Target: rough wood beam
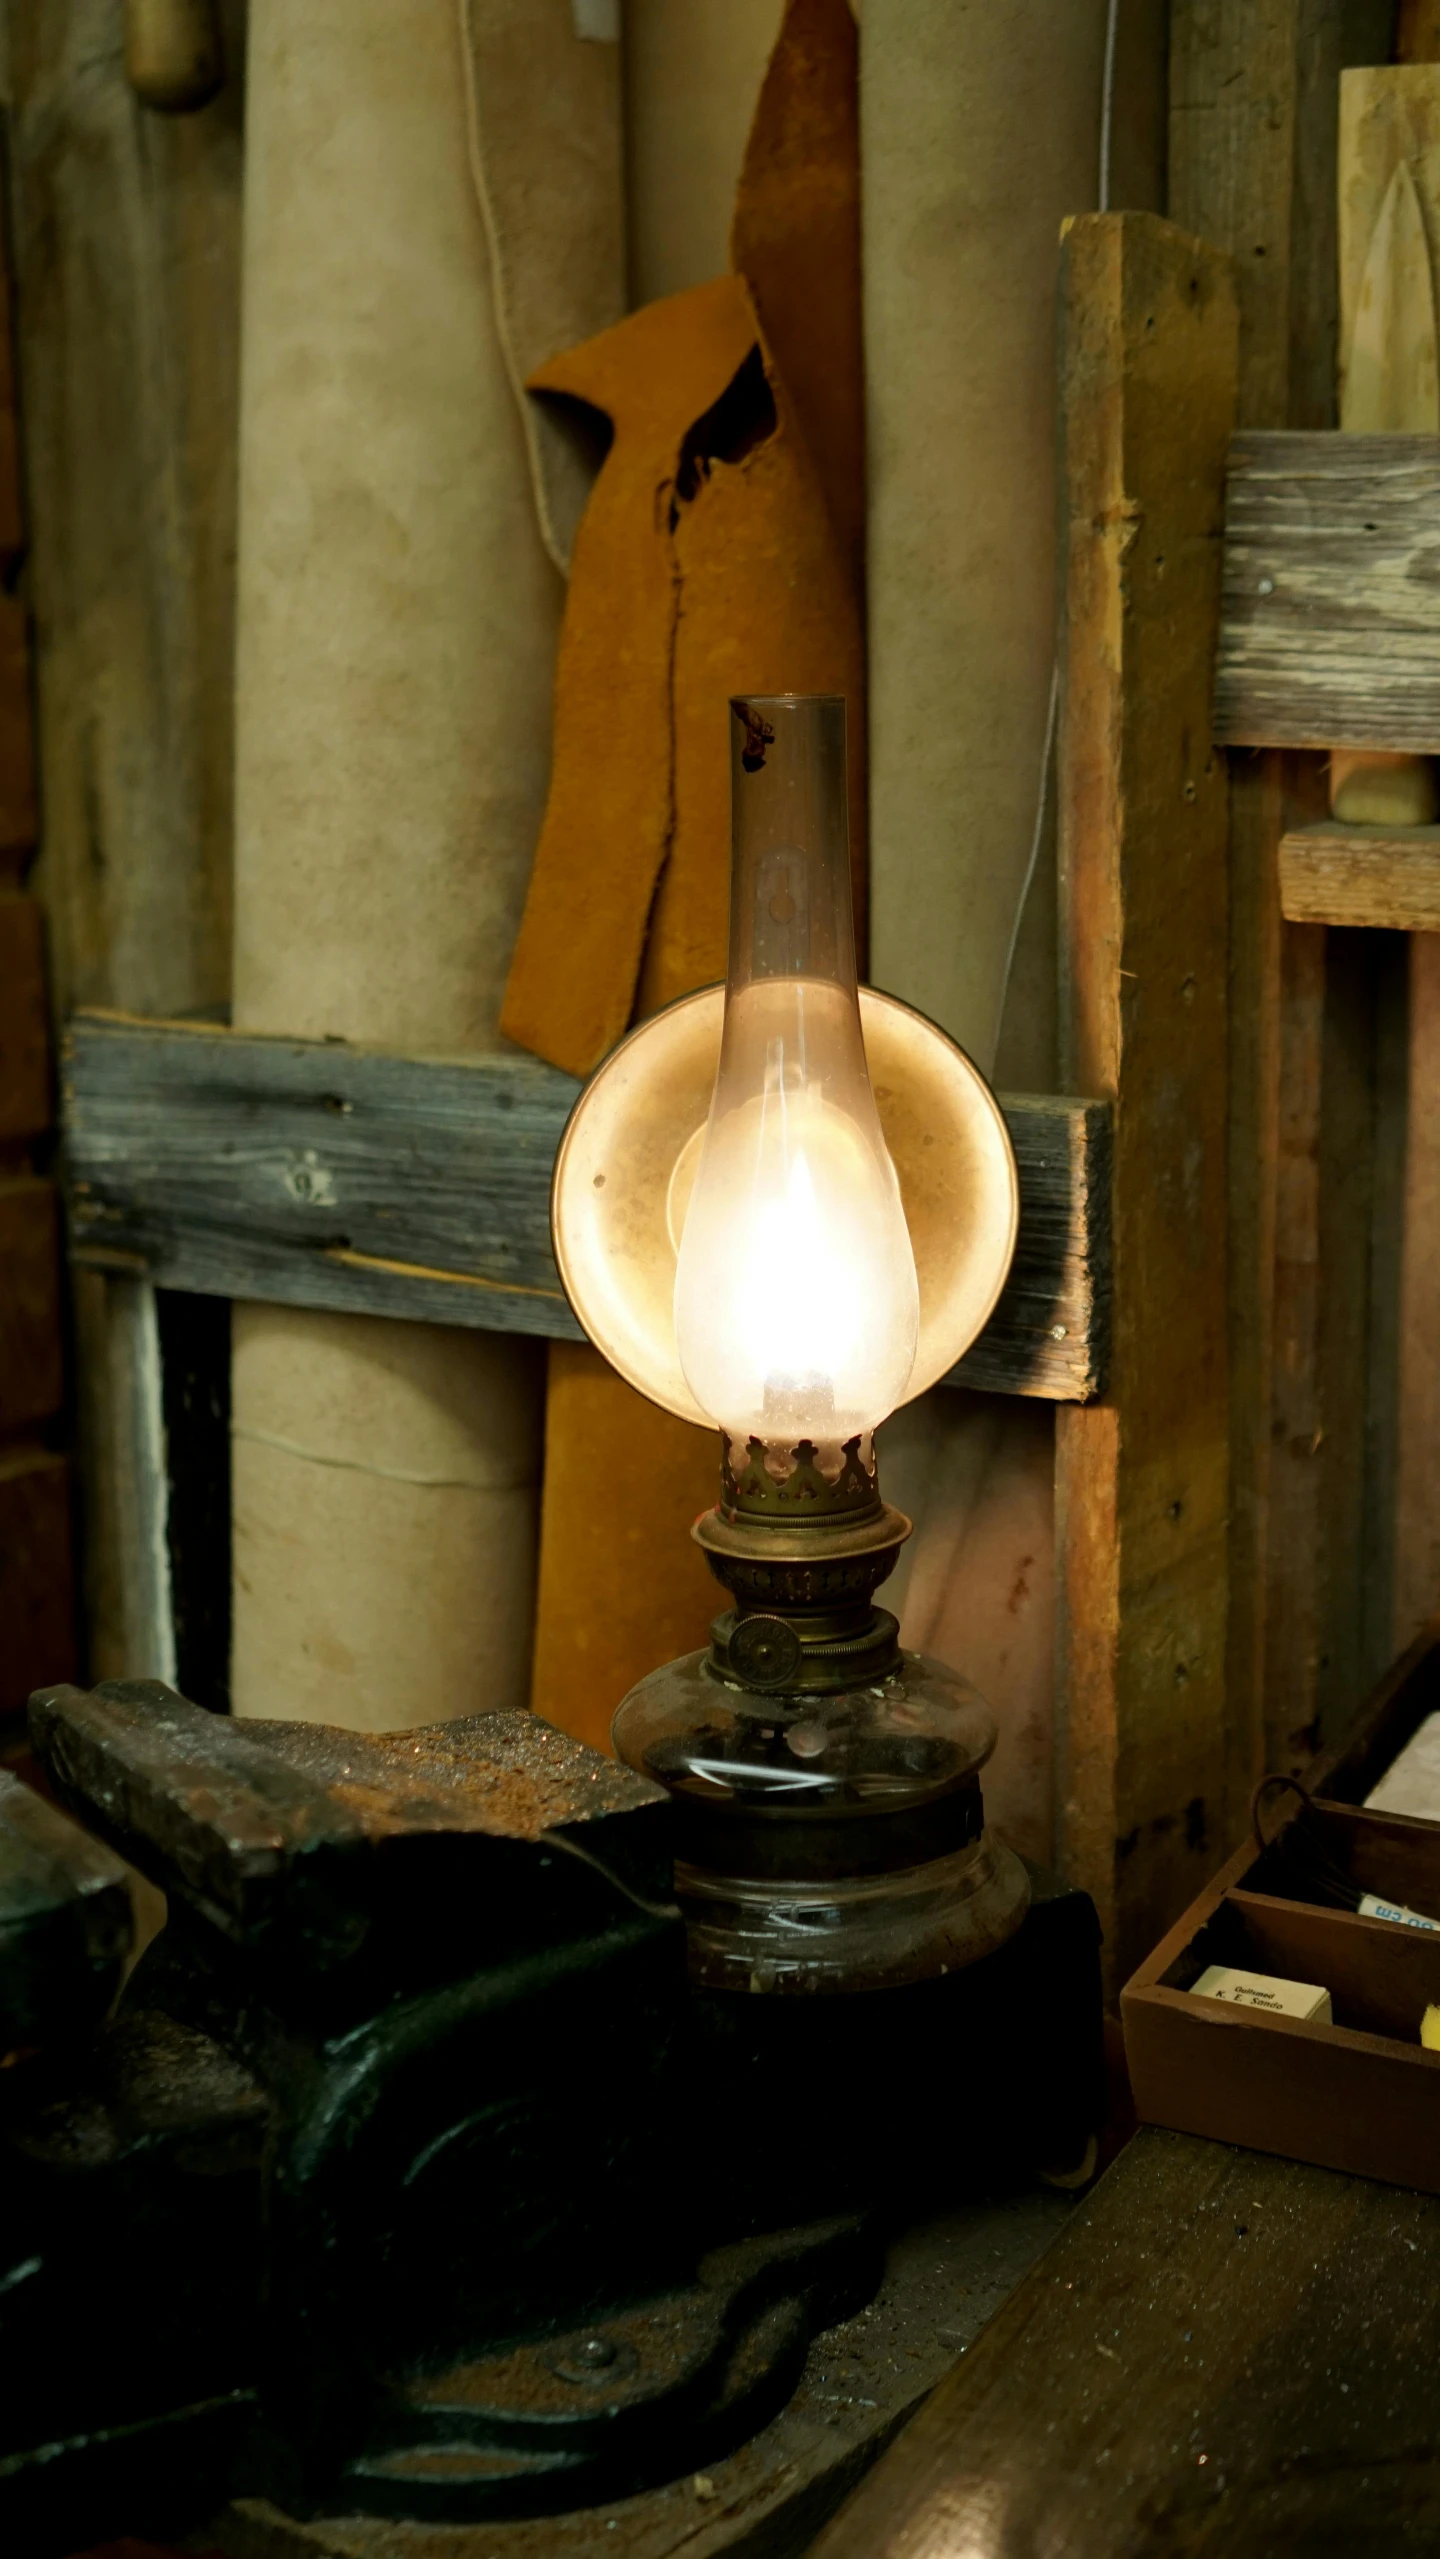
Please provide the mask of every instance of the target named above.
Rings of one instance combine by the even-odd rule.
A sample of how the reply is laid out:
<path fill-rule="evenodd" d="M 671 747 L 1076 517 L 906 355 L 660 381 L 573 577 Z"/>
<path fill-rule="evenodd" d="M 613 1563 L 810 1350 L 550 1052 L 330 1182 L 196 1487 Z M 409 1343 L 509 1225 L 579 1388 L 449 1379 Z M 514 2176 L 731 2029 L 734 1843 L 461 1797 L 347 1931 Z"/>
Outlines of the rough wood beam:
<path fill-rule="evenodd" d="M 1354 962 L 1326 949 L 1324 1008 L 1308 1000 L 1312 957 L 1281 917 L 1277 872 L 1281 836 L 1329 814 L 1325 768 L 1316 754 L 1266 749 L 1231 754 L 1230 1102 L 1231 1414 L 1230 1798 L 1232 1831 L 1243 1825 L 1250 1786 L 1288 1734 L 1323 1710 L 1348 1714 L 1356 1697 L 1345 1663 L 1348 1632 L 1366 1619 L 1371 1539 L 1321 1551 L 1306 1537 L 1336 1506 L 1311 1494 L 1304 1478 L 1318 1474 L 1337 1487 L 1362 1481 L 1374 1433 L 1346 1437 L 1351 1377 L 1374 1334 L 1366 1252 L 1351 1245 L 1336 1264 L 1321 1207 L 1353 1136 L 1348 1086 L 1333 1113 L 1318 1055 L 1303 1070 L 1322 1095 L 1309 1162 L 1280 1147 L 1281 1049 L 1293 1067 L 1303 1035 L 1335 1057 L 1337 1032 L 1352 1013 Z M 1172 0 L 1169 186 L 1171 217 L 1232 255 L 1242 315 L 1237 416 L 1243 429 L 1324 431 L 1335 426 L 1338 319 L 1337 192 L 1339 74 L 1344 67 L 1389 59 L 1394 15 L 1390 0 Z M 1287 1276 L 1308 1263 L 1324 1267 L 1323 1318 L 1305 1341 L 1286 1329 L 1296 1303 Z M 1301 1660 L 1288 1663 L 1281 1697 L 1266 1690 L 1267 1619 L 1307 1626 Z M 1322 1432 L 1291 1433 L 1290 1414 L 1308 1398 L 1324 1411 Z"/>
<path fill-rule="evenodd" d="M 1250 433 L 1235 437 L 1228 473 L 1223 607 L 1216 680 L 1215 735 L 1227 745 L 1327 748 L 1348 745 L 1432 752 L 1440 749 L 1440 435 Z"/>
<path fill-rule="evenodd" d="M 555 1148 L 579 1086 L 530 1058 L 412 1059 L 344 1044 L 248 1036 L 210 1026 L 95 1014 L 76 1016 L 67 1038 L 63 1085 L 73 1253 L 79 1265 L 179 1290 L 579 1339 L 550 1251 L 549 1190 Z M 1022 1175 L 1021 1233 L 1014 1270 L 996 1315 L 953 1381 L 1058 1400 L 1093 1395 L 1102 1385 L 1109 1298 L 1107 1106 L 1093 1102 L 1021 1095 L 1004 1101 Z"/>
<path fill-rule="evenodd" d="M 1070 953 L 1065 1065 L 1073 1084 L 1115 1097 L 1113 1213 L 1116 1279 L 1109 1390 L 1103 1404 L 1061 1410 L 1057 1444 L 1061 1634 L 1061 1864 L 1096 1897 L 1119 1978 L 1212 1870 L 1224 1834 L 1228 1453 L 1226 1310 L 1226 796 L 1222 761 L 1209 749 L 1209 645 L 1218 617 L 1223 472 L 1235 397 L 1237 317 L 1228 261 L 1155 216 L 1085 216 L 1069 229 L 1062 270 L 1062 493 L 1066 549 L 1060 773 L 1062 944 Z"/>

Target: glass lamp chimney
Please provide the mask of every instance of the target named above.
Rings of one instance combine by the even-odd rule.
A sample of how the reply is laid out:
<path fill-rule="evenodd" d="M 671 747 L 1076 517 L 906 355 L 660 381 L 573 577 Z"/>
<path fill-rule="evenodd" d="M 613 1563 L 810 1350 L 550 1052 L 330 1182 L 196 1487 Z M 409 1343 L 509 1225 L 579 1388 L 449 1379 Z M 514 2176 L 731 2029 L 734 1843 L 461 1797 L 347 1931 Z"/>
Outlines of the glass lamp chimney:
<path fill-rule="evenodd" d="M 752 1437 L 785 1448 L 809 1439 L 823 1455 L 872 1430 L 904 1397 L 917 1351 L 918 1295 L 915 1263 L 895 1171 L 882 1134 L 867 1067 L 858 1001 L 849 866 L 844 698 L 824 696 L 748 697 L 731 700 L 732 880 L 728 974 L 720 1066 L 678 1254 L 674 1313 L 680 1364 L 697 1403 L 742 1448 Z"/>

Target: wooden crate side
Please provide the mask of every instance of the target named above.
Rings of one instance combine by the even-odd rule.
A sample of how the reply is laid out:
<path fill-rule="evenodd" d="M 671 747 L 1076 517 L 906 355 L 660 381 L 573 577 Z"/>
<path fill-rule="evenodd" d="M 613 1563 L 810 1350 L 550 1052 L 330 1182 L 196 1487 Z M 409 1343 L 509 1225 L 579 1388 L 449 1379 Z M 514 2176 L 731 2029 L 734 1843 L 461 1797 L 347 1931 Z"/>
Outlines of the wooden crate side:
<path fill-rule="evenodd" d="M 1113 1238 L 1115 1277 L 1109 1391 L 1103 1407 L 1064 1410 L 1057 1445 L 1060 1520 L 1062 1864 L 1096 1896 L 1118 1979 L 1204 1878 L 1224 1834 L 1228 1440 L 1226 1309 L 1226 807 L 1224 774 L 1209 745 L 1211 652 L 1218 614 L 1222 478 L 1235 398 L 1237 313 L 1227 260 L 1152 215 L 1085 216 L 1069 228 L 1062 269 L 1062 492 L 1067 550 L 1059 797 L 1068 1080 L 1114 1097 Z"/>

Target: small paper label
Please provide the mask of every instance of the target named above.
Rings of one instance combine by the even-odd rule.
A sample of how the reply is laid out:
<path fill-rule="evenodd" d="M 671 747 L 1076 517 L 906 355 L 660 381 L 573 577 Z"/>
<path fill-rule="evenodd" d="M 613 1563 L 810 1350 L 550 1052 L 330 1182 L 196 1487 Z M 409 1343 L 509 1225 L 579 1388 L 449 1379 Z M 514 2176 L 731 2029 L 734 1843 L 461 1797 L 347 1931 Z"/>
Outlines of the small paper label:
<path fill-rule="evenodd" d="M 1440 1922 L 1417 1913 L 1407 1907 L 1382 1898 L 1368 1892 L 1360 1897 L 1358 1908 L 1361 1915 L 1440 1934 Z"/>
<path fill-rule="evenodd" d="M 1212 1964 L 1203 1971 L 1193 1986 L 1193 1994 L 1307 2021 L 1332 2022 L 1330 1993 L 1321 1986 L 1243 1972 L 1234 1968 Z"/>

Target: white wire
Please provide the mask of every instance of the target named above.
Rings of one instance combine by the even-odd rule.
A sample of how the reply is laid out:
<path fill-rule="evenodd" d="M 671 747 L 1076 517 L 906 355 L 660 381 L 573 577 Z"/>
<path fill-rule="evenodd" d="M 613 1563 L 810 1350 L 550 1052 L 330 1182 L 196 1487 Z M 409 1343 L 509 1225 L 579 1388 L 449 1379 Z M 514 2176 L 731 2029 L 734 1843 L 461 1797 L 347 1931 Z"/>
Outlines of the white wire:
<path fill-rule="evenodd" d="M 1109 211 L 1111 145 L 1115 64 L 1118 26 L 1119 0 L 1108 0 L 1108 6 L 1103 69 L 1097 207 L 1100 212 Z"/>
<path fill-rule="evenodd" d="M 1036 871 L 1043 834 L 1058 713 L 1059 668 L 1057 661 L 1052 667 L 1045 735 L 1040 763 L 1039 788 L 1033 833 L 1022 889 L 1016 906 L 1001 983 L 992 1055 L 992 1069 L 997 1054 L 1022 922 Z"/>
<path fill-rule="evenodd" d="M 1039 780 L 1035 820 L 1025 875 L 1017 904 L 1001 980 L 991 1064 L 997 1056 L 1022 922 L 1032 888 L 1042 842 L 1058 717 L 1059 658 L 1053 662 Z M 1111 141 L 1112 137 L 1114 80 L 1120 0 L 1108 0 L 1103 64 L 1097 196 L 1099 212 L 1109 211 Z"/>

